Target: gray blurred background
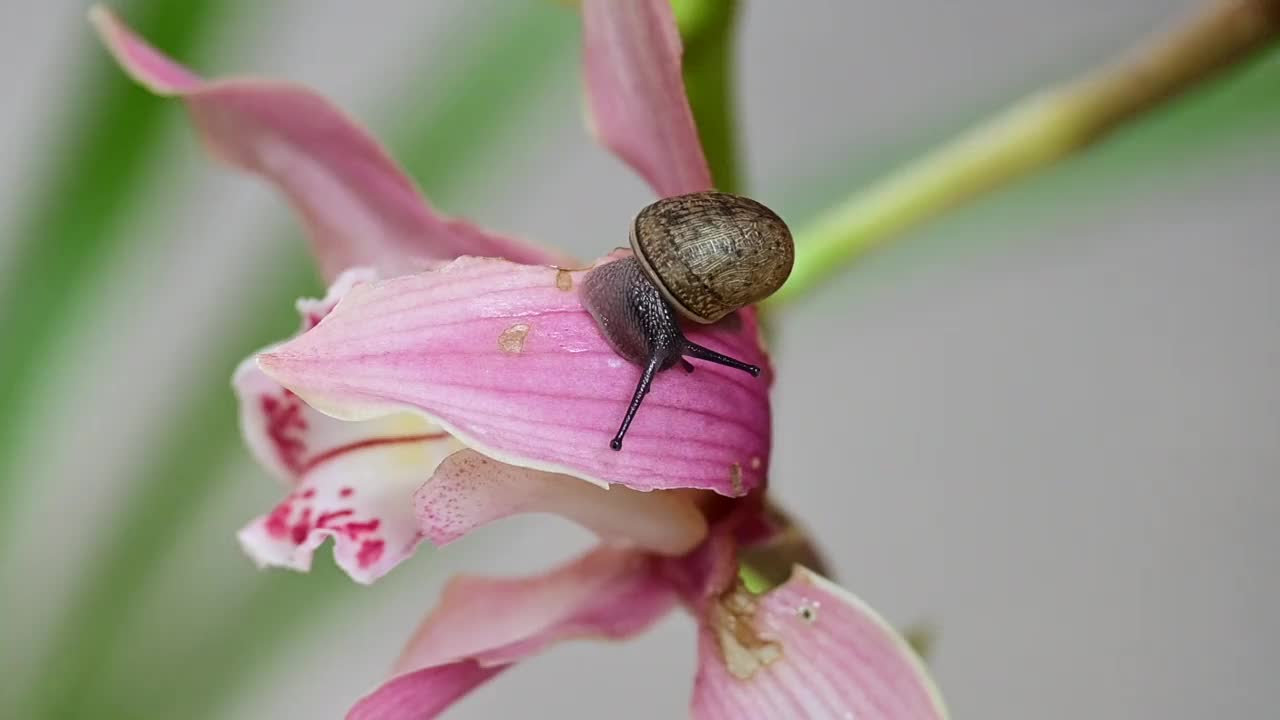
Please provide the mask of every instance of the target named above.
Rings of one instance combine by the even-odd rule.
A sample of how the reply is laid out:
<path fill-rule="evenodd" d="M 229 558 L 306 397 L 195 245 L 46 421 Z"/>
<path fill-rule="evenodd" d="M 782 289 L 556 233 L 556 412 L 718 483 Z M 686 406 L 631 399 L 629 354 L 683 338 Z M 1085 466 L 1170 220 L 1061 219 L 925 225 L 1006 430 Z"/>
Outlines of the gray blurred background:
<path fill-rule="evenodd" d="M 861 264 L 779 316 L 773 487 L 782 503 L 809 525 L 845 584 L 899 625 L 925 621 L 939 630 L 932 665 L 955 718 L 1152 718 L 1259 717 L 1272 714 L 1280 647 L 1277 568 L 1280 450 L 1280 328 L 1275 313 L 1280 131 L 1170 169 L 1107 182 L 1105 167 L 1071 181 L 1047 177 L 944 218 Z M 210 165 L 174 108 L 163 127 L 167 163 L 146 188 L 149 211 L 126 221 L 135 242 L 108 257 L 111 266 L 42 375 L 41 406 L 27 419 L 3 571 L 3 686 L 19 691 L 43 671 L 45 646 L 128 497 L 136 464 L 231 318 L 228 297 L 272 281 L 263 261 L 290 222 L 282 200 L 262 184 Z M 1048 81 L 1065 78 L 1122 48 L 1195 2 L 1004 0 L 910 3 L 886 0 L 783 2 L 745 1 L 737 51 L 746 179 L 753 194 L 800 218 L 857 188 L 854 179 Z M 212 718 L 336 717 L 381 676 L 450 573 L 532 571 L 590 543 L 586 534 L 553 518 L 529 517 L 494 525 L 440 552 L 422 551 L 383 584 L 343 591 L 306 621 L 270 648 L 234 647 L 226 660 L 256 664 L 234 687 L 221 689 Z M 575 48 L 540 92 L 518 137 L 472 163 L 464 188 L 437 200 L 447 210 L 592 257 L 622 242 L 621 222 L 649 197 L 647 188 L 584 133 Z M 210 74 L 249 72 L 305 82 L 380 129 L 387 91 L 419 71 L 424 50 L 446 41 L 458 16 L 499 0 L 359 3 L 288 0 L 223 22 L 199 68 Z M 109 713 L 132 717 L 134 691 L 185 718 L 180 688 L 148 687 L 148 663 L 201 624 L 239 606 L 258 572 L 236 547 L 233 531 L 277 500 L 280 491 L 241 452 L 212 474 L 217 487 L 177 535 L 162 536 L 163 562 L 133 606 L 120 646 L 102 667 Z M 644 638 L 622 645 L 573 642 L 521 665 L 466 699 L 445 717 L 683 717 L 695 666 L 692 622 L 675 614 Z M 0 218 L 20 212 L 76 86 L 59 81 L 91 55 L 83 2 L 11 2 L 0 26 Z M 7 269 L 19 237 L 0 236 L 0 278 Z M 446 56 L 429 71 L 446 83 L 452 69 Z M 406 111 L 430 112 L 432 96 L 425 92 Z"/>

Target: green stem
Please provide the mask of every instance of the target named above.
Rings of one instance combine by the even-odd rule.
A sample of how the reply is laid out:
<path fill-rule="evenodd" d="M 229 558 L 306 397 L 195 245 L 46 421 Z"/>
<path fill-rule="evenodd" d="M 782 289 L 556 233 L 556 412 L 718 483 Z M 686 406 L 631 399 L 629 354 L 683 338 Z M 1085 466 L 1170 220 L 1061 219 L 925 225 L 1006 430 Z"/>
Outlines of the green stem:
<path fill-rule="evenodd" d="M 677 0 L 674 6 L 684 45 L 683 74 L 686 91 L 716 188 L 728 192 L 740 192 L 743 186 L 740 169 L 734 99 L 733 55 L 738 3 L 734 0 Z"/>
<path fill-rule="evenodd" d="M 1280 35 L 1280 0 L 1218 0 L 1130 54 L 1067 85 L 1033 95 L 967 133 L 892 174 L 824 214 L 797 234 L 796 262 L 787 284 L 765 303 L 771 307 L 781 305 L 809 291 L 846 264 L 879 245 L 949 209 L 1080 151 L 1136 118 L 1263 50 Z"/>
<path fill-rule="evenodd" d="M 756 568 L 750 564 L 744 562 L 739 565 L 738 576 L 745 586 L 747 590 L 754 594 L 762 594 L 782 583 L 776 581 L 762 573 Z"/>

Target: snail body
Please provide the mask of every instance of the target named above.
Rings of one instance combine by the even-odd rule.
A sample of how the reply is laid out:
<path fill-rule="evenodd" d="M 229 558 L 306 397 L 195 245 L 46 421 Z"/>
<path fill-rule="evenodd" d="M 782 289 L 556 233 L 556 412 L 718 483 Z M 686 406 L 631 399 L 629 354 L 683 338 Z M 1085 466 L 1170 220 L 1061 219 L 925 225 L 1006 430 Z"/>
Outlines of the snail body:
<path fill-rule="evenodd" d="M 688 373 L 694 369 L 687 356 L 739 369 L 758 377 L 760 369 L 687 340 L 679 324 L 680 317 L 702 324 L 714 323 L 738 309 L 768 297 L 785 282 L 794 261 L 794 245 L 788 227 L 772 210 L 749 198 L 720 192 L 701 192 L 660 199 L 640 211 L 632 221 L 630 239 L 634 256 L 600 265 L 587 274 L 582 284 L 582 302 L 615 352 L 643 369 L 629 408 L 610 446 L 620 451 L 622 441 L 656 374 L 679 364 Z"/>

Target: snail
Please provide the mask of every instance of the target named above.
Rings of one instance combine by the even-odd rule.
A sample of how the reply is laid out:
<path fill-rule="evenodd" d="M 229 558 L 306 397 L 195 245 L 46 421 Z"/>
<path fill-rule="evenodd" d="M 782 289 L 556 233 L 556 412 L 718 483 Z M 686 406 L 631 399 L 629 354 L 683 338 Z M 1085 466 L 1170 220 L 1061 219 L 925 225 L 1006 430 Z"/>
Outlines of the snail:
<path fill-rule="evenodd" d="M 713 324 L 736 310 L 766 298 L 780 288 L 791 272 L 795 247 L 788 227 L 776 213 L 755 200 L 732 194 L 710 191 L 662 198 L 639 211 L 631 223 L 630 240 L 633 256 L 599 265 L 584 277 L 580 297 L 610 346 L 622 357 L 642 368 L 642 374 L 625 415 L 609 447 L 617 451 L 657 373 L 679 364 L 688 373 L 695 369 L 686 356 L 759 375 L 761 369 L 687 340 L 680 327 L 679 316 L 700 324 Z"/>

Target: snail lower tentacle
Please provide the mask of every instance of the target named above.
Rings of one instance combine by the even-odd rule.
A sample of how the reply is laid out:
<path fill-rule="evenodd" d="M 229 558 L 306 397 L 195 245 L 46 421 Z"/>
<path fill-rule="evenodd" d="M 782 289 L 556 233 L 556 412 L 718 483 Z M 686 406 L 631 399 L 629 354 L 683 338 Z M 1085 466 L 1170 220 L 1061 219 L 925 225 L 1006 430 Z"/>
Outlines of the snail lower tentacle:
<path fill-rule="evenodd" d="M 686 340 L 680 327 L 677 314 L 641 269 L 637 258 L 631 257 L 610 262 L 594 269 L 584 278 L 581 289 L 582 303 L 595 320 L 607 342 L 619 355 L 642 368 L 641 376 L 618 431 L 610 443 L 611 449 L 620 450 L 625 436 L 657 374 L 679 363 L 686 372 L 693 372 L 694 366 L 683 357 L 688 356 L 745 371 L 757 377 L 761 369 Z"/>

